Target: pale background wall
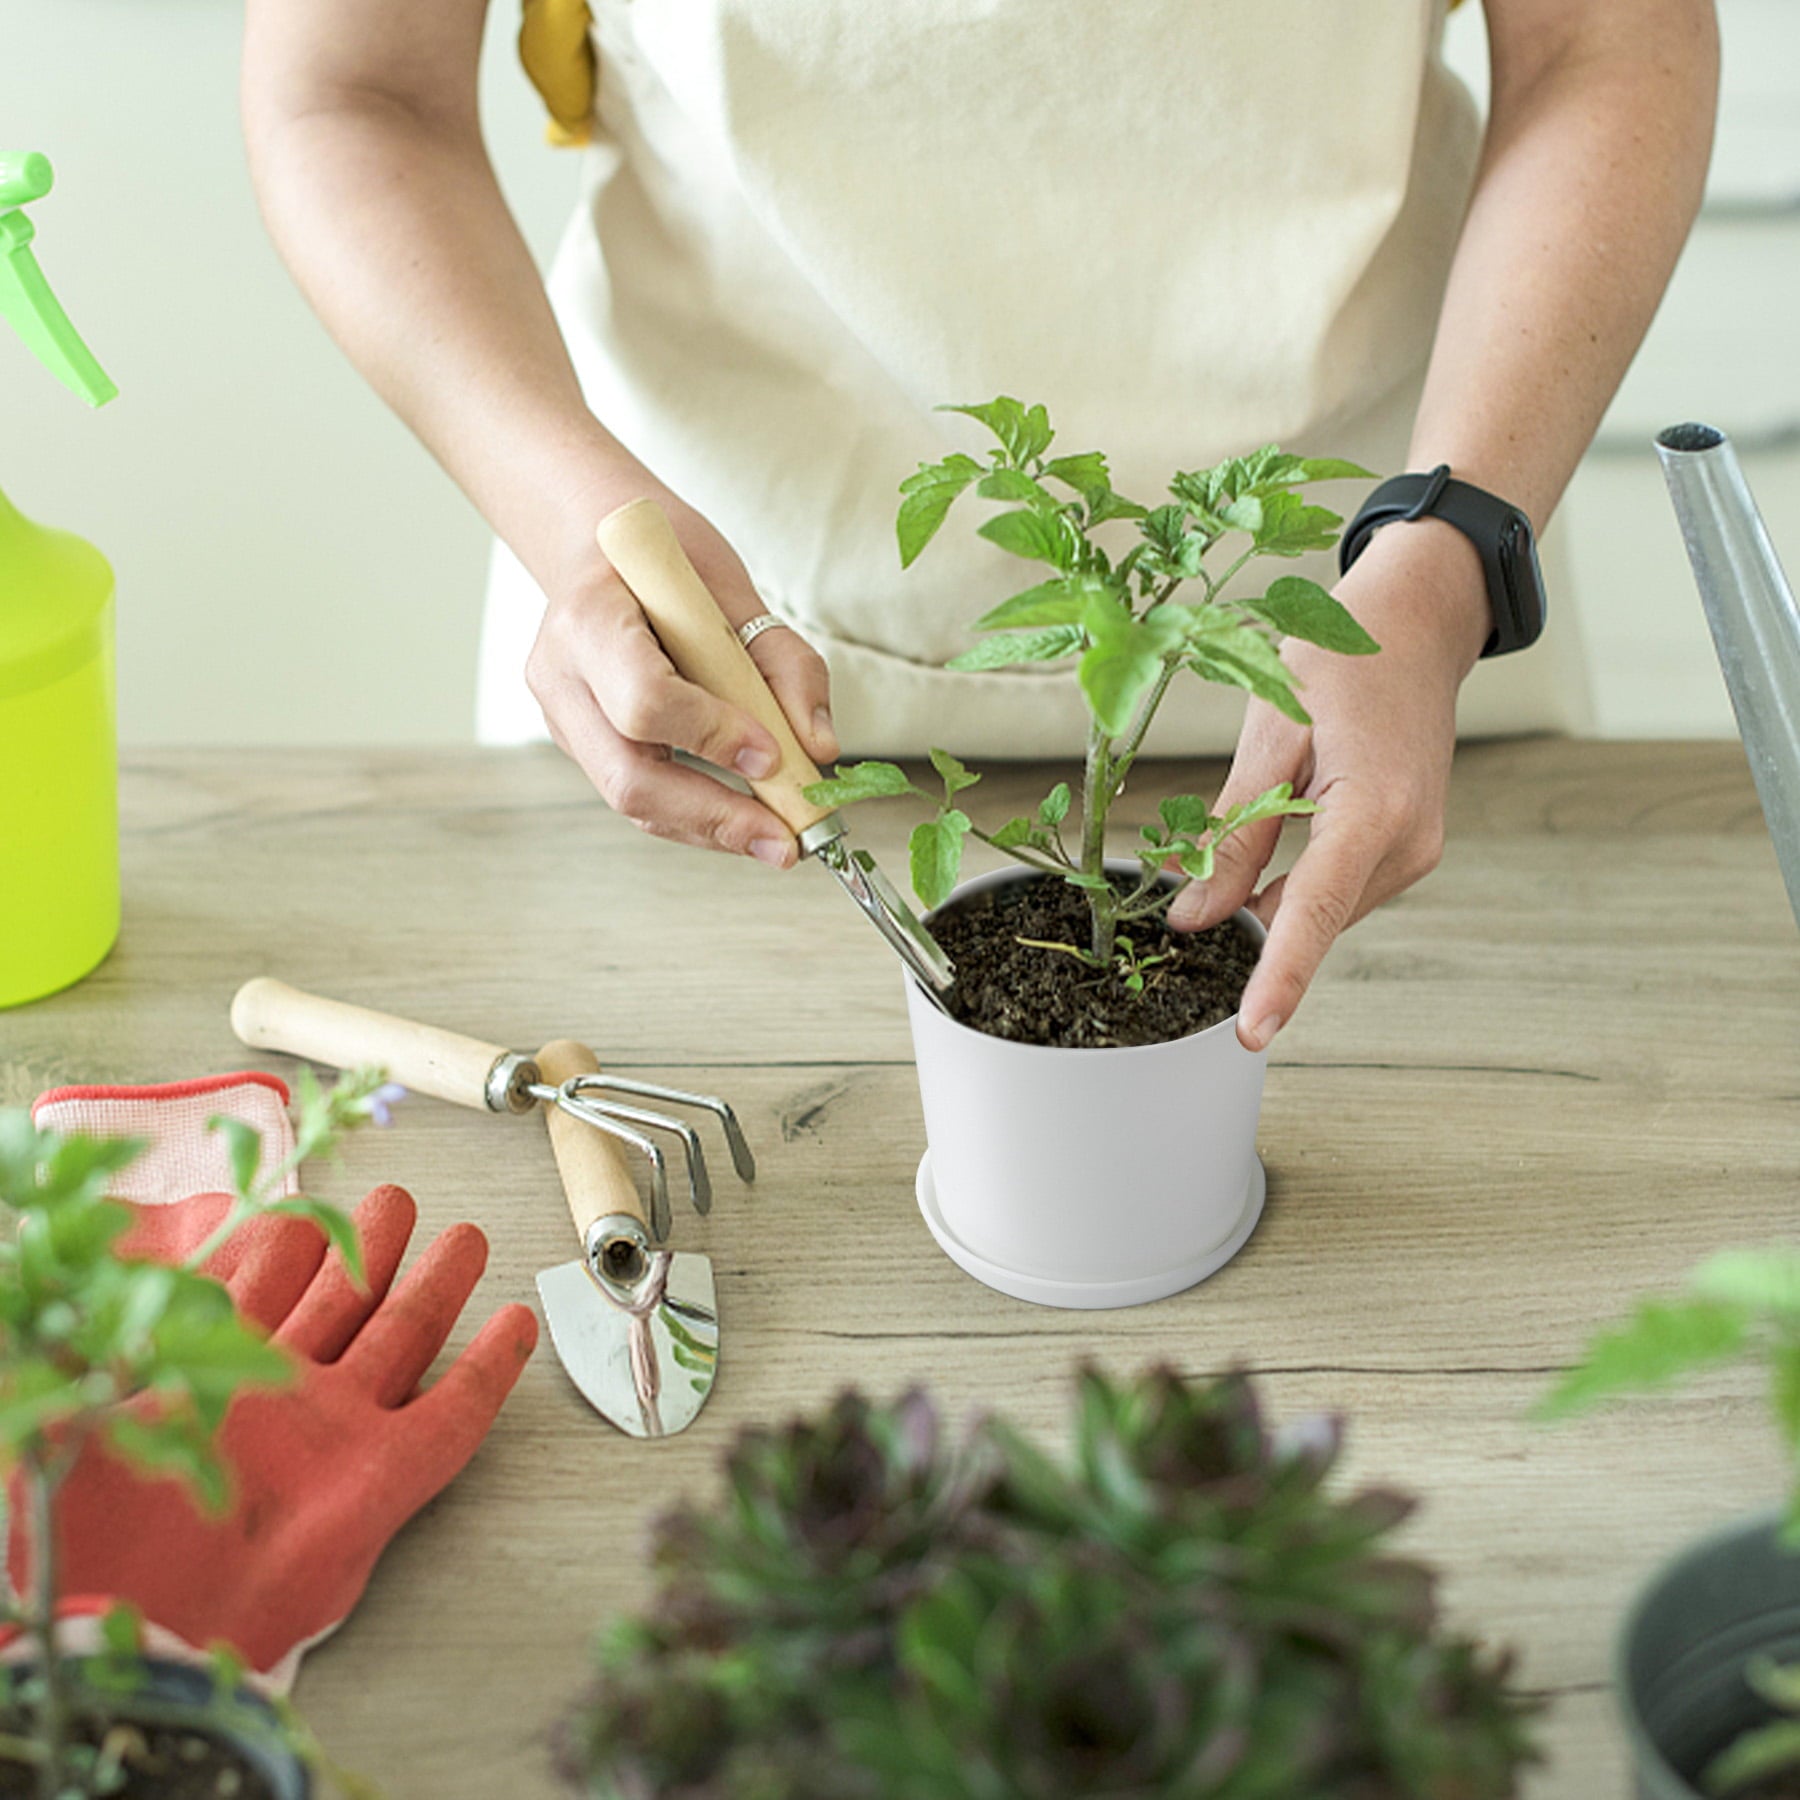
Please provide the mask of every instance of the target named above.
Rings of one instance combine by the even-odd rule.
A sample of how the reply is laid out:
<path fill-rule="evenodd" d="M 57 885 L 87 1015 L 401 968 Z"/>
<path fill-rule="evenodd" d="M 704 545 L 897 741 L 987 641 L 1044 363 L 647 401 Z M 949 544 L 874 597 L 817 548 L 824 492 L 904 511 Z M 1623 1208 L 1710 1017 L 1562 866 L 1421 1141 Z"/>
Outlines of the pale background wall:
<path fill-rule="evenodd" d="M 0 343 L 0 481 L 28 513 L 81 530 L 107 549 L 120 573 L 121 734 L 131 743 L 457 741 L 469 737 L 486 532 L 440 472 L 360 384 L 295 294 L 259 227 L 245 174 L 234 105 L 240 9 L 229 0 L 0 0 L 6 27 L 0 73 L 0 141 L 52 155 L 60 187 L 37 211 L 45 268 L 125 392 L 94 416 Z M 1738 433 L 1776 539 L 1800 565 L 1800 337 L 1790 327 L 1800 292 L 1800 8 L 1791 0 L 1726 0 L 1727 114 L 1710 207 L 1652 339 L 1565 508 L 1578 616 L 1601 674 L 1600 729 L 1623 736 L 1727 733 L 1731 718 L 1646 440 L 1657 426 L 1697 414 Z M 493 156 L 540 260 L 548 255 L 574 194 L 576 161 L 542 147 L 539 110 L 511 52 L 517 0 L 495 0 L 482 90 Z M 1481 20 L 1471 4 L 1452 21 L 1453 58 L 1481 82 Z"/>
<path fill-rule="evenodd" d="M 259 223 L 245 169 L 235 105 L 242 8 L 232 0 L 0 0 L 0 141 L 51 155 L 58 186 L 34 211 L 42 263 L 65 305 L 122 389 L 119 400 L 91 414 L 14 347 L 0 341 L 0 485 L 32 516 L 81 531 L 109 553 L 119 576 L 120 734 L 132 743 L 465 741 L 472 737 L 475 649 L 488 536 L 483 524 L 429 457 L 362 384 L 295 291 Z M 540 260 L 547 258 L 574 198 L 578 159 L 542 144 L 542 111 L 511 50 L 518 0 L 494 0 L 482 92 L 495 162 Z"/>

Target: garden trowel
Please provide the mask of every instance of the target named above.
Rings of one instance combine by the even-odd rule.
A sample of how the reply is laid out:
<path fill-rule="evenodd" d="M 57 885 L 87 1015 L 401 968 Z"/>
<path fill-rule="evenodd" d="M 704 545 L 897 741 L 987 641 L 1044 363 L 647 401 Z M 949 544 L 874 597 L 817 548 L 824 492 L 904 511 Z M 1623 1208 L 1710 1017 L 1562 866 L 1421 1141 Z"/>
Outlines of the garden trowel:
<path fill-rule="evenodd" d="M 536 1283 L 552 1341 L 570 1379 L 601 1416 L 633 1437 L 668 1437 L 690 1425 L 710 1395 L 718 1366 L 719 1326 L 711 1259 L 695 1253 L 655 1247 L 630 1169 L 615 1142 L 557 1109 L 546 1111 L 547 1126 L 583 1255 L 538 1274 Z M 545 1045 L 535 1060 L 546 1081 L 557 1084 L 598 1071 L 598 1061 L 587 1047 L 567 1040 Z"/>

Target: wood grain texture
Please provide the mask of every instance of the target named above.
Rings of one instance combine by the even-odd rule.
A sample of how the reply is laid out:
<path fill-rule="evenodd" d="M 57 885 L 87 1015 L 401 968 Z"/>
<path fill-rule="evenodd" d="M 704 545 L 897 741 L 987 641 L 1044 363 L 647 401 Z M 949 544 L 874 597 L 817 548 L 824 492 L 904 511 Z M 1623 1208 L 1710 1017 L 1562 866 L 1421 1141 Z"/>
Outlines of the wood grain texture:
<path fill-rule="evenodd" d="M 1445 1567 L 1445 1599 L 1460 1623 L 1521 1648 L 1523 1679 L 1555 1700 L 1532 1800 L 1592 1800 L 1624 1791 L 1608 1686 L 1611 1637 L 1628 1594 L 1684 1538 L 1771 1498 L 1781 1478 L 1752 1379 L 1735 1375 L 1553 1433 L 1528 1424 L 1526 1408 L 1595 1324 L 1721 1244 L 1791 1236 L 1800 1189 L 1800 949 L 1738 747 L 1518 742 L 1463 751 L 1443 868 L 1347 936 L 1273 1057 L 1260 1135 L 1272 1191 L 1265 1222 L 1239 1260 L 1196 1291 L 1150 1308 L 1094 1316 L 1041 1311 L 971 1284 L 934 1249 L 911 1199 L 921 1131 L 897 967 L 822 870 L 775 872 L 649 841 L 602 810 L 551 752 L 161 754 L 136 760 L 124 776 L 126 924 L 119 950 L 81 987 L 0 1018 L 0 1102 L 72 1080 L 146 1081 L 244 1066 L 226 1014 L 238 981 L 257 972 L 518 1047 L 566 1034 L 592 1044 L 608 1067 L 723 1093 L 739 1108 L 760 1160 L 754 1188 L 735 1184 L 721 1146 L 713 1217 L 677 1214 L 676 1241 L 712 1255 L 730 1334 L 717 1391 L 699 1425 L 666 1443 L 636 1444 L 600 1425 L 543 1348 L 468 1473 L 395 1541 L 351 1624 L 308 1660 L 298 1698 L 328 1744 L 403 1800 L 548 1800 L 548 1728 L 583 1679 L 593 1628 L 647 1590 L 641 1555 L 648 1518 L 679 1497 L 711 1492 L 714 1458 L 742 1425 L 780 1419 L 854 1381 L 879 1394 L 926 1380 L 955 1414 L 994 1404 L 1054 1435 L 1075 1363 L 1260 1369 L 1278 1415 L 1334 1409 L 1350 1416 L 1350 1473 L 1422 1494 L 1410 1541 Z M 534 1272 L 569 1255 L 569 1220 L 540 1121 L 472 1114 L 420 1098 L 317 1182 L 340 1198 L 387 1178 L 413 1189 L 426 1233 L 472 1217 L 495 1243 L 480 1302 L 531 1298 Z M 1217 766 L 1146 766 L 1123 806 L 1122 836 L 1169 791 L 1211 791 Z M 1002 819 L 1047 788 L 1056 771 L 1010 769 L 967 797 L 980 817 Z M 902 803 L 859 809 L 853 831 L 898 873 L 911 813 Z"/>

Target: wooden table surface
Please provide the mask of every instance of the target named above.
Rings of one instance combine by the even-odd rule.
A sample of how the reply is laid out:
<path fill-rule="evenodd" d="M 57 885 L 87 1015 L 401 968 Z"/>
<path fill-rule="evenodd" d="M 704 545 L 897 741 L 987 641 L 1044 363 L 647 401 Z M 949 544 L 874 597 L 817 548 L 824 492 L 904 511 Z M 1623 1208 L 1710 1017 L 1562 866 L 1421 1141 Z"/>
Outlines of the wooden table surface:
<path fill-rule="evenodd" d="M 1226 1271 L 1174 1301 L 1106 1315 L 1041 1310 L 978 1287 L 935 1250 L 912 1200 L 922 1133 L 897 968 L 823 872 L 787 876 L 651 841 L 607 814 L 551 751 L 148 753 L 124 774 L 125 931 L 111 960 L 72 992 L 0 1017 L 0 1104 L 70 1081 L 167 1079 L 287 1060 L 242 1052 L 226 1024 L 235 985 L 256 972 L 522 1047 L 574 1034 L 619 1068 L 729 1096 L 762 1158 L 753 1190 L 722 1176 L 711 1221 L 680 1220 L 681 1239 L 715 1258 L 726 1335 L 721 1382 L 697 1426 L 658 1446 L 615 1435 L 577 1397 L 545 1346 L 467 1474 L 399 1536 L 346 1629 L 307 1661 L 298 1699 L 329 1746 L 400 1800 L 526 1800 L 555 1793 L 546 1732 L 584 1678 L 593 1628 L 643 1592 L 646 1520 L 678 1495 L 710 1492 L 714 1458 L 739 1427 L 814 1406 L 851 1381 L 883 1395 L 925 1379 L 954 1413 L 999 1404 L 1028 1426 L 1058 1434 L 1073 1363 L 1258 1369 L 1279 1417 L 1330 1408 L 1350 1416 L 1350 1473 L 1421 1493 L 1411 1545 L 1445 1566 L 1447 1604 L 1462 1625 L 1521 1647 L 1526 1685 L 1554 1697 L 1536 1800 L 1623 1795 L 1623 1763 L 1607 1683 L 1620 1608 L 1657 1561 L 1695 1533 L 1775 1496 L 1781 1474 L 1748 1373 L 1552 1432 L 1523 1414 L 1592 1326 L 1718 1246 L 1791 1233 L 1800 1192 L 1800 949 L 1739 747 L 1526 742 L 1464 749 L 1443 867 L 1346 938 L 1273 1056 L 1260 1131 L 1271 1196 L 1260 1231 Z M 533 1273 L 573 1252 L 543 1126 L 415 1100 L 314 1185 L 345 1200 L 382 1178 L 413 1189 L 428 1229 L 474 1218 L 494 1240 L 480 1301 L 534 1300 Z M 1218 770 L 1146 766 L 1122 808 L 1131 833 L 1160 793 L 1206 787 Z M 898 869 L 907 815 L 903 804 L 858 815 L 862 838 Z M 972 796 L 1002 818 L 1047 778 L 1013 769 Z"/>

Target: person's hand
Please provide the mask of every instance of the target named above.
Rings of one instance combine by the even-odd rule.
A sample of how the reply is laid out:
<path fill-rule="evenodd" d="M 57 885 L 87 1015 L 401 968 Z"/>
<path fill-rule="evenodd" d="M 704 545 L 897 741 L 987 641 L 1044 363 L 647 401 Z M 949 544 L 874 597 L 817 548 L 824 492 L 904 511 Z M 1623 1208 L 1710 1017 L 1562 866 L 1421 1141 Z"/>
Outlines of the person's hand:
<path fill-rule="evenodd" d="M 706 693 L 676 673 L 634 597 L 595 547 L 568 576 L 551 585 L 549 604 L 524 672 L 555 743 L 580 766 L 609 805 L 650 833 L 687 843 L 755 857 L 776 867 L 791 867 L 798 854 L 792 830 L 758 801 L 674 760 L 679 750 L 753 780 L 771 774 L 779 761 L 775 740 L 750 715 Z M 749 649 L 807 753 L 820 763 L 831 763 L 839 749 L 831 721 L 826 663 L 794 630 L 778 628 L 758 634 Z M 588 503 L 595 519 L 638 493 L 649 493 L 666 511 L 685 552 L 734 628 L 766 611 L 735 552 L 705 519 L 664 490 L 641 480 Z"/>
<path fill-rule="evenodd" d="M 436 1239 L 397 1287 L 394 1280 L 416 1220 L 415 1204 L 401 1188 L 383 1185 L 355 1210 L 367 1281 L 360 1289 L 309 1222 L 280 1218 L 255 1221 L 226 1281 L 241 1312 L 250 1299 L 298 1367 L 290 1387 L 241 1391 L 232 1401 L 216 1440 L 232 1481 L 232 1502 L 222 1517 L 207 1514 L 184 1484 L 137 1471 L 96 1440 L 85 1443 L 54 1501 L 62 1595 L 130 1601 L 148 1621 L 198 1649 L 222 1640 L 239 1650 L 252 1670 L 264 1675 L 341 1621 L 358 1599 L 382 1550 L 406 1520 L 446 1487 L 478 1449 L 534 1347 L 538 1329 L 531 1309 L 514 1303 L 497 1311 L 445 1373 L 422 1393 L 419 1385 L 451 1332 L 486 1264 L 487 1242 L 474 1225 L 456 1225 Z M 136 1250 L 186 1252 L 213 1205 L 154 1208 Z M 25 1579 L 25 1544 L 16 1507 L 9 1561 L 14 1582 Z M 156 1405 L 147 1393 L 127 1405 Z"/>
<path fill-rule="evenodd" d="M 1350 925 L 1430 872 L 1441 857 L 1458 691 L 1492 627 L 1480 559 L 1456 528 L 1428 519 L 1381 529 L 1334 591 L 1382 647 L 1373 656 L 1345 657 L 1290 638 L 1281 653 L 1299 680 L 1312 727 L 1300 726 L 1262 702 L 1251 701 L 1231 768 L 1214 811 L 1242 802 L 1285 780 L 1319 807 L 1306 821 L 1309 840 L 1290 872 L 1254 892 L 1280 836 L 1281 820 L 1264 821 L 1234 834 L 1221 848 L 1211 880 L 1185 889 L 1170 910 L 1169 923 L 1177 929 L 1209 928 L 1247 903 L 1270 933 L 1239 1010 L 1239 1038 L 1248 1049 L 1262 1051 L 1292 1017 L 1334 939 Z"/>

